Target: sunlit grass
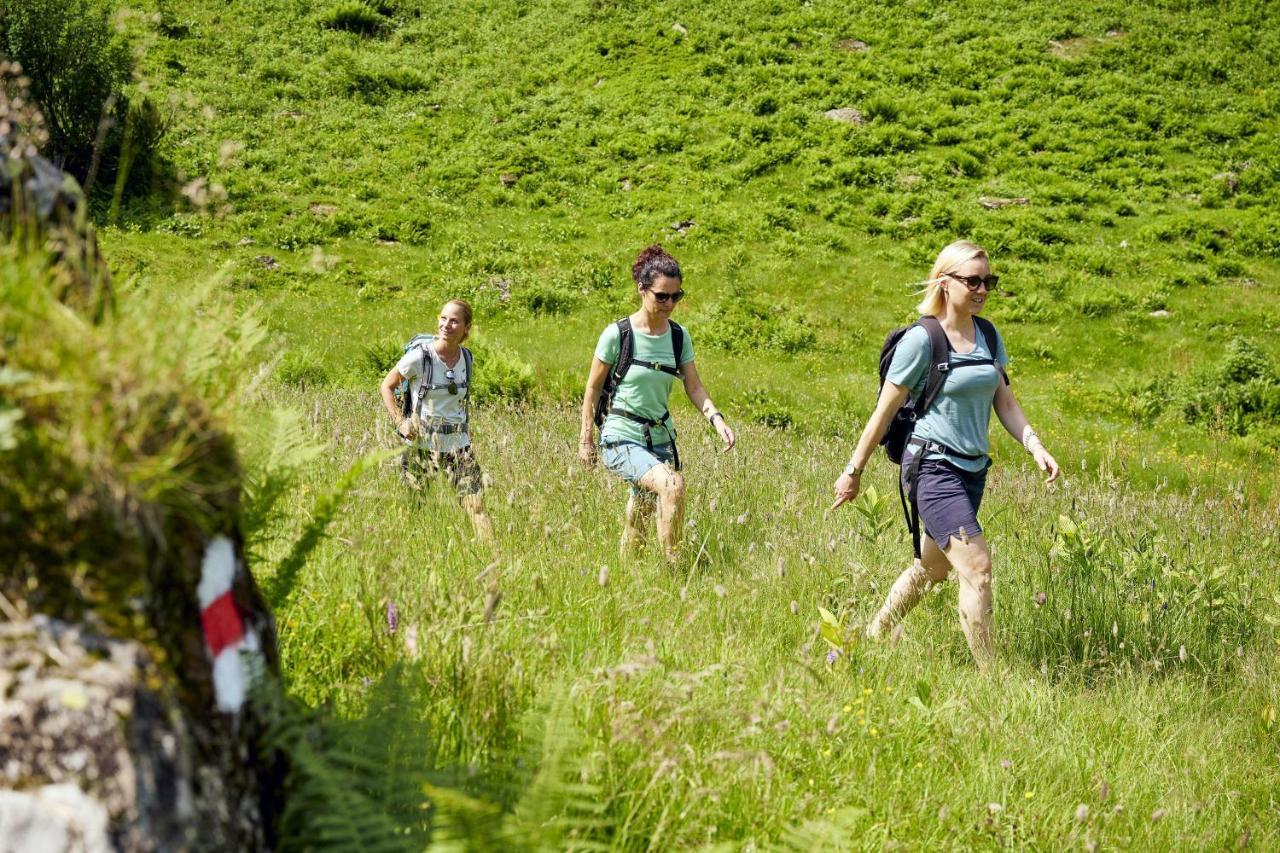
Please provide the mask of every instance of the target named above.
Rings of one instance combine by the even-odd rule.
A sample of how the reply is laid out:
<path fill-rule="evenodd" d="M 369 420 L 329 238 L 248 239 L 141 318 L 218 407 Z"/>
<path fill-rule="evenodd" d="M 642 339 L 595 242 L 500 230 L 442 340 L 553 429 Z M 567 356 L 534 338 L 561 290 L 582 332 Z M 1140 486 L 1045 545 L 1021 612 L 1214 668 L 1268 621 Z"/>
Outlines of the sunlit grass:
<path fill-rule="evenodd" d="M 1047 492 L 1022 458 L 994 468 L 984 517 L 994 548 L 1001 672 L 986 680 L 974 671 L 957 623 L 954 584 L 945 584 L 909 617 L 898 645 L 866 645 L 856 634 L 910 554 L 894 498 L 829 515 L 823 511 L 845 447 L 746 426 L 737 452 L 720 454 L 711 435 L 690 424 L 680 446 L 691 486 L 685 561 L 671 570 L 655 558 L 621 562 L 615 553 L 625 489 L 606 473 L 581 471 L 571 453 L 575 422 L 569 407 L 478 412 L 475 431 L 500 544 L 478 547 L 442 480 L 422 502 L 406 493 L 390 466 L 364 483 L 280 614 L 285 668 L 296 694 L 359 716 L 369 691 L 399 663 L 437 764 L 473 768 L 475 784 L 499 797 L 523 716 L 554 691 L 567 689 L 584 742 L 579 759 L 583 778 L 598 786 L 608 828 L 600 838 L 619 848 L 688 846 L 730 839 L 776 840 L 808 820 L 826 821 L 870 848 L 889 840 L 930 846 L 1099 844 L 1149 847 L 1233 845 L 1243 833 L 1274 842 L 1275 708 L 1275 577 L 1267 568 L 1268 524 L 1276 509 L 1131 487 L 1113 470 L 1071 471 L 1062 487 Z M 294 499 L 303 508 L 343 461 L 382 444 L 387 432 L 370 394 L 331 392 L 314 397 L 317 431 L 337 444 L 332 461 L 315 469 Z M 848 630 L 833 664 L 819 629 L 819 607 L 839 615 Z M 868 478 L 881 495 L 893 494 L 892 467 L 878 459 Z M 387 630 L 388 601 L 396 603 L 398 629 Z"/>

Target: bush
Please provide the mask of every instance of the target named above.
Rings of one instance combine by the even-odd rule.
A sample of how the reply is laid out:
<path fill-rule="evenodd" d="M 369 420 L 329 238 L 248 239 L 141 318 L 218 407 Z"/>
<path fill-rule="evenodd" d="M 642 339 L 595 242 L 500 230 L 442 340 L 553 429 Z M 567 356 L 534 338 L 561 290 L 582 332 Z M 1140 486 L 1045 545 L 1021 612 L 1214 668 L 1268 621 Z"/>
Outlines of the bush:
<path fill-rule="evenodd" d="M 739 293 L 728 300 L 709 306 L 706 318 L 699 323 L 699 343 L 733 353 L 743 353 L 762 350 L 792 354 L 812 349 L 816 343 L 816 333 L 802 321 L 791 318 L 784 307 L 767 303 L 759 299 Z"/>
<path fill-rule="evenodd" d="M 346 0 L 328 8 L 319 15 L 320 26 L 330 29 L 342 30 L 364 35 L 374 35 L 381 31 L 386 24 L 386 20 L 372 7 L 358 0 Z"/>
<path fill-rule="evenodd" d="M 790 407 L 783 402 L 774 398 L 769 392 L 762 388 L 753 388 L 734 400 L 734 409 L 742 413 L 743 417 L 753 422 L 776 429 L 788 429 L 794 426 L 794 417 Z"/>
<path fill-rule="evenodd" d="M 290 350 L 284 357 L 276 370 L 276 376 L 283 384 L 294 387 L 302 391 L 312 390 L 328 385 L 330 377 L 327 370 L 320 362 L 320 357 L 309 350 Z"/>
<path fill-rule="evenodd" d="M 517 303 L 531 313 L 538 315 L 562 315 L 572 310 L 578 302 L 577 294 L 556 283 L 532 283 L 517 291 Z"/>
<path fill-rule="evenodd" d="M 494 402 L 523 403 L 532 399 L 535 387 L 533 369 L 507 348 L 472 337 L 467 346 L 473 351 L 475 362 L 475 382 L 471 390 L 473 400 L 478 404 L 486 404 Z"/>
<path fill-rule="evenodd" d="M 1183 418 L 1190 423 L 1202 423 L 1242 437 L 1255 429 L 1273 427 L 1280 421 L 1280 376 L 1270 358 L 1251 341 L 1237 337 L 1230 342 L 1222 360 L 1212 373 L 1189 381 L 1181 390 Z"/>
<path fill-rule="evenodd" d="M 127 44 L 115 33 L 108 18 L 113 6 L 101 0 L 24 0 L 6 4 L 0 15 L 0 51 L 21 65 L 30 82 L 31 95 L 41 107 L 49 130 L 48 157 L 82 181 L 90 171 L 95 142 L 102 121 L 114 122 L 124 116 L 128 106 L 122 90 L 132 75 L 132 58 Z"/>

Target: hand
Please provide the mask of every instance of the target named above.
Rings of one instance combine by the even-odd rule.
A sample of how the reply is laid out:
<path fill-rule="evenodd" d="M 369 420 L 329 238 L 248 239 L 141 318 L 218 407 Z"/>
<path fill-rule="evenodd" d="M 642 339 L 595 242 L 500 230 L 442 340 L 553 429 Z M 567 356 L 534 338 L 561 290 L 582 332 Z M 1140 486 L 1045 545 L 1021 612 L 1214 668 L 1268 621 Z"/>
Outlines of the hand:
<path fill-rule="evenodd" d="M 590 438 L 585 438 L 580 441 L 578 451 L 578 456 L 581 463 L 584 467 L 589 470 L 594 467 L 597 460 L 597 453 L 595 445 Z"/>
<path fill-rule="evenodd" d="M 834 484 L 835 500 L 828 511 L 834 510 L 843 504 L 856 498 L 860 489 L 860 475 L 842 474 Z"/>
<path fill-rule="evenodd" d="M 726 452 L 733 449 L 736 443 L 736 436 L 733 430 L 727 424 L 723 417 L 715 418 L 715 426 L 718 433 L 726 445 L 724 449 Z"/>
<path fill-rule="evenodd" d="M 397 426 L 396 433 L 406 440 L 411 441 L 418 437 L 419 432 L 417 422 L 415 418 L 403 418 Z"/>
<path fill-rule="evenodd" d="M 1060 473 L 1060 467 L 1054 458 L 1042 444 L 1037 444 L 1032 451 L 1033 458 L 1040 469 L 1049 475 L 1045 481 L 1046 485 L 1053 483 L 1058 477 Z"/>

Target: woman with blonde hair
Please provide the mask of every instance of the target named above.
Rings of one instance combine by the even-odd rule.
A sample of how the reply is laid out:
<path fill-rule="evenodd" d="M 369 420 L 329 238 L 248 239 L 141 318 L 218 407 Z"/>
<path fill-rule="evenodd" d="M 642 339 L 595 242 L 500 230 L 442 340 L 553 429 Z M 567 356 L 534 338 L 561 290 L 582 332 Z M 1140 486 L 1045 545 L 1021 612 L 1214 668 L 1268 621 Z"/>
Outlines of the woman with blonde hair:
<path fill-rule="evenodd" d="M 470 304 L 460 298 L 446 302 L 439 313 L 436 336 L 419 336 L 383 380 L 379 393 L 396 426 L 398 435 L 406 445 L 401 467 L 411 486 L 420 489 L 426 478 L 440 472 L 445 473 L 471 519 L 477 540 L 493 541 L 492 525 L 483 502 L 483 475 L 472 448 L 468 405 L 473 361 L 469 351 L 462 344 L 469 337 L 473 314 Z M 408 379 L 407 411 L 395 402 L 395 392 Z"/>
<path fill-rule="evenodd" d="M 1059 466 L 1030 425 L 1012 391 L 1004 370 L 1009 360 L 1001 337 L 990 322 L 978 317 L 999 280 L 991 272 L 987 251 L 970 241 L 957 241 L 945 247 L 936 259 L 917 310 L 922 318 L 901 336 L 894 347 L 877 404 L 844 471 L 836 481 L 834 508 L 857 497 L 864 469 L 905 402 L 912 401 L 908 414 L 910 434 L 902 451 L 901 485 L 927 534 L 912 566 L 899 575 L 885 602 L 865 629 L 869 637 L 878 639 L 888 634 L 933 585 L 944 581 L 954 568 L 959 580 L 960 622 L 972 654 L 980 669 L 988 670 L 995 656 L 992 622 L 991 552 L 977 519 L 990 463 L 988 429 L 992 408 L 1008 432 L 1022 443 L 1051 483 L 1059 476 Z"/>

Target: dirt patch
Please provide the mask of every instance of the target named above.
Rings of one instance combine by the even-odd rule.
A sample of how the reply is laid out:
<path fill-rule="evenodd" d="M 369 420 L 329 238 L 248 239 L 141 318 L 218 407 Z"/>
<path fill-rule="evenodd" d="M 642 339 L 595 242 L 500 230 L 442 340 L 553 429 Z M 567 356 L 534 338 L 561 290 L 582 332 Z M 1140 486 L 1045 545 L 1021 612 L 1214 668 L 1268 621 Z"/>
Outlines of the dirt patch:
<path fill-rule="evenodd" d="M 1127 33 L 1121 30 L 1111 29 L 1102 36 L 1081 36 L 1059 40 L 1050 40 L 1048 47 L 1049 53 L 1056 58 L 1065 59 L 1078 58 L 1087 54 L 1094 49 L 1102 45 L 1120 40 L 1126 37 Z"/>
<path fill-rule="evenodd" d="M 861 112 L 854 108 L 840 108 L 827 111 L 823 114 L 826 118 L 848 124 L 857 125 L 861 125 L 865 123 L 865 118 Z"/>

